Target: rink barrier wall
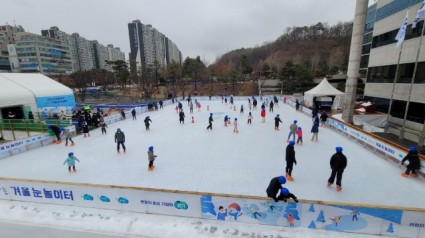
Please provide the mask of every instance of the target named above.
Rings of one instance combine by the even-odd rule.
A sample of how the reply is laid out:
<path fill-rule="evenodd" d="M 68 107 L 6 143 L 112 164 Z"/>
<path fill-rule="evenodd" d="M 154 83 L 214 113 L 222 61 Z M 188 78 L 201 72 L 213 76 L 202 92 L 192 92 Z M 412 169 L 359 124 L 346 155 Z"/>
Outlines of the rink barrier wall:
<path fill-rule="evenodd" d="M 372 151 L 376 154 L 400 167 L 401 173 L 405 171 L 405 167 L 400 164 L 402 160 L 408 152 L 408 149 L 384 138 L 378 136 L 361 129 L 343 121 L 330 117 L 327 121 L 328 128 L 330 128 L 347 137 L 363 145 L 367 149 Z M 419 155 L 421 161 L 421 170 L 417 173 L 423 178 L 425 178 L 424 168 L 425 164 L 425 156 Z M 305 107 L 301 107 L 302 113 L 303 113 L 311 117 L 312 115 L 312 110 Z M 287 101 L 287 104 L 295 108 L 295 101 Z"/>
<path fill-rule="evenodd" d="M 302 200 L 298 203 L 292 202 L 275 202 L 266 197 L 184 191 L 163 189 L 81 183 L 25 179 L 0 177 L 0 199 L 5 200 L 41 203 L 45 204 L 73 206 L 164 215 L 213 220 L 221 220 L 225 222 L 235 222 L 291 227 L 298 227 L 364 234 L 419 238 L 425 236 L 425 208 L 415 208 L 332 202 L 309 200 Z"/>

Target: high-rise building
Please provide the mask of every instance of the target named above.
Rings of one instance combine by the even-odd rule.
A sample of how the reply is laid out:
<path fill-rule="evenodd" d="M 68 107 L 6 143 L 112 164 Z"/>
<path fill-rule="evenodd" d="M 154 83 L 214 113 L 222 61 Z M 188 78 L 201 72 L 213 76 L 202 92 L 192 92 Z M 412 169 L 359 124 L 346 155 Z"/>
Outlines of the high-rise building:
<path fill-rule="evenodd" d="M 25 31 L 23 27 L 19 26 L 3 25 L 4 26 L 0 26 L 0 71 L 15 71 L 19 66 L 14 64 L 10 62 L 9 57 L 9 52 L 8 45 L 11 44 L 15 44 L 16 42 L 15 33 L 19 32 L 23 32 Z"/>
<path fill-rule="evenodd" d="M 59 30 L 55 25 L 48 30 L 42 30 L 42 35 L 50 37 L 56 39 L 60 39 L 68 44 L 70 53 L 72 58 L 73 72 L 78 71 L 85 71 L 95 69 L 100 69 L 111 70 L 111 68 L 106 64 L 106 60 L 110 61 L 121 60 L 125 61 L 125 54 L 121 52 L 119 48 L 110 48 L 109 45 L 105 46 L 101 44 L 96 40 L 91 41 L 86 39 L 82 37 L 77 33 L 69 34 Z"/>
<path fill-rule="evenodd" d="M 16 52 L 19 63 L 20 72 L 38 72 L 48 74 L 68 74 L 72 72 L 72 63 L 68 45 L 64 42 L 60 40 L 46 37 L 26 32 L 15 32 L 16 42 L 13 48 L 9 46 L 9 53 L 11 49 Z"/>
<path fill-rule="evenodd" d="M 418 10 L 422 5 L 423 0 L 414 0 L 410 1 L 400 0 L 382 0 L 369 7 L 366 23 L 361 62 L 361 74 L 368 76 L 365 86 L 364 99 L 376 103 L 379 112 L 389 113 L 387 131 L 397 135 L 401 138 L 406 138 L 423 144 L 425 135 L 425 43 L 423 34 L 424 24 L 423 17 L 413 29 L 412 24 Z M 397 48 L 395 38 L 406 15 L 408 11 L 408 24 L 404 41 L 401 46 Z"/>
<path fill-rule="evenodd" d="M 140 22 L 140 20 L 135 20 L 128 24 L 130 45 L 130 65 L 132 69 L 132 73 L 136 71 L 136 65 L 139 66 L 151 65 L 155 62 L 158 62 L 161 67 L 165 66 L 173 61 L 181 64 L 181 53 L 176 45 L 169 39 L 165 35 L 158 31 L 150 25 L 145 25 Z"/>

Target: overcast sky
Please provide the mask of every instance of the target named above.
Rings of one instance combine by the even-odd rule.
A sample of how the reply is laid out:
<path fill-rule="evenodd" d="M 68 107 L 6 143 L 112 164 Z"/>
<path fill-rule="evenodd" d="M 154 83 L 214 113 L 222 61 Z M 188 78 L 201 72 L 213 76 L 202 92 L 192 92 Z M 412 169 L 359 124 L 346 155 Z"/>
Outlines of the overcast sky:
<path fill-rule="evenodd" d="M 76 32 L 88 40 L 97 40 L 103 45 L 112 44 L 125 52 L 127 60 L 130 47 L 127 24 L 133 20 L 138 19 L 144 24 L 150 24 L 174 42 L 182 52 L 183 58 L 199 56 L 208 63 L 213 63 L 218 56 L 235 49 L 252 47 L 274 40 L 281 35 L 287 27 L 310 25 L 320 22 L 326 22 L 331 25 L 341 21 L 350 21 L 354 19 L 355 0 L 208 0 L 64 0 L 1 0 L 0 26 L 6 23 L 22 25 L 27 32 L 41 34 L 41 30 L 56 26 L 61 30 L 70 34 Z"/>

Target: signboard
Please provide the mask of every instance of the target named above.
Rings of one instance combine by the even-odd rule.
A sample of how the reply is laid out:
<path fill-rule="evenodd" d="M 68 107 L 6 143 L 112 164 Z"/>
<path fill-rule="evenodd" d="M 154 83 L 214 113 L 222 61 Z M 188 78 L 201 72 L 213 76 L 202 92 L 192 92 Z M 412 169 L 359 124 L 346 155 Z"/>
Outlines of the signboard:
<path fill-rule="evenodd" d="M 67 115 L 71 115 L 73 110 L 75 109 L 75 99 L 73 94 L 69 94 L 71 95 L 50 96 L 46 97 L 36 97 L 36 102 L 38 110 L 41 114 L 40 113 L 41 118 L 45 119 L 48 118 L 54 118 L 55 116 L 59 116 L 59 115 L 63 110 Z"/>

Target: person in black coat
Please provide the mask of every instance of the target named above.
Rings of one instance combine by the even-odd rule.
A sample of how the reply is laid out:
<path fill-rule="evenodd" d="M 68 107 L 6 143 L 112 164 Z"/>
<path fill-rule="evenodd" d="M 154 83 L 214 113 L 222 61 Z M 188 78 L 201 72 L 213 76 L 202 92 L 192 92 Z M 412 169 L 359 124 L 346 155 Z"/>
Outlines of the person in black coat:
<path fill-rule="evenodd" d="M 133 121 L 134 120 L 138 119 L 136 117 L 136 111 L 134 107 L 131 111 Z"/>
<path fill-rule="evenodd" d="M 273 198 L 274 201 L 277 202 L 279 201 L 277 194 L 282 187 L 283 186 L 281 185 L 286 183 L 286 178 L 283 176 L 279 176 L 272 179 L 271 180 L 268 187 L 267 186 L 266 192 L 268 197 Z"/>
<path fill-rule="evenodd" d="M 405 167 L 407 167 L 406 171 L 401 175 L 408 178 L 409 174 L 413 177 L 417 177 L 417 173 L 416 170 L 420 170 L 420 159 L 417 150 L 415 146 L 411 146 L 410 148 L 409 146 L 409 151 L 407 155 L 405 156 L 401 162 L 402 166 L 403 165 L 405 161 L 409 161 L 409 164 Z"/>
<path fill-rule="evenodd" d="M 326 126 L 326 124 L 328 117 L 327 113 L 324 111 L 323 112 L 320 117 L 321 122 L 321 126 L 324 127 Z"/>
<path fill-rule="evenodd" d="M 279 128 L 279 123 L 282 123 L 282 119 L 281 121 L 280 117 L 278 113 L 274 119 L 275 121 L 275 130 L 277 130 L 278 132 Z"/>
<path fill-rule="evenodd" d="M 331 158 L 330 162 L 330 166 L 332 170 L 330 178 L 328 180 L 328 187 L 332 185 L 334 182 L 336 176 L 336 178 L 337 191 L 342 191 L 341 182 L 343 173 L 347 165 L 347 160 L 346 156 L 342 153 L 343 148 L 341 147 L 336 147 L 336 152 Z"/>
<path fill-rule="evenodd" d="M 313 122 L 313 127 L 312 125 L 311 133 L 313 133 L 311 140 L 312 141 L 316 140 L 316 141 L 318 140 L 319 124 L 317 122 Z"/>
<path fill-rule="evenodd" d="M 151 123 L 152 121 L 149 116 L 146 116 L 144 120 L 146 130 L 149 130 L 150 125 L 150 121 Z"/>
<path fill-rule="evenodd" d="M 294 181 L 293 177 L 292 179 L 292 173 L 294 163 L 295 165 L 297 164 L 295 156 L 295 151 L 294 149 L 295 141 L 290 141 L 286 148 L 286 179 L 290 181 Z"/>
<path fill-rule="evenodd" d="M 209 122 L 209 124 L 207 128 L 206 127 L 207 130 L 210 129 L 212 130 L 213 114 L 214 113 L 210 113 Z"/>
<path fill-rule="evenodd" d="M 183 123 L 184 125 L 184 121 L 185 115 L 183 111 L 183 109 L 181 109 L 179 113 L 179 123 L 182 124 Z"/>
<path fill-rule="evenodd" d="M 299 111 L 300 107 L 300 104 L 297 98 L 296 101 L 295 107 L 296 111 Z"/>

